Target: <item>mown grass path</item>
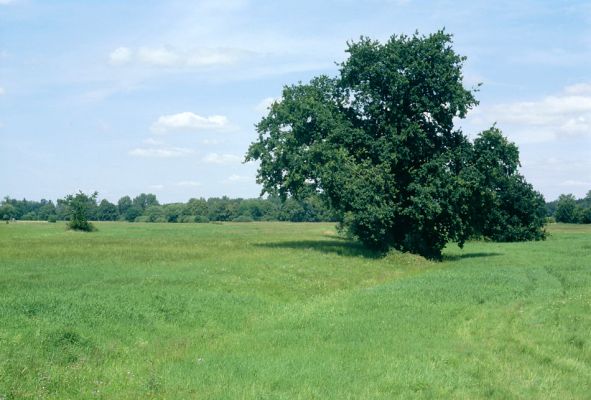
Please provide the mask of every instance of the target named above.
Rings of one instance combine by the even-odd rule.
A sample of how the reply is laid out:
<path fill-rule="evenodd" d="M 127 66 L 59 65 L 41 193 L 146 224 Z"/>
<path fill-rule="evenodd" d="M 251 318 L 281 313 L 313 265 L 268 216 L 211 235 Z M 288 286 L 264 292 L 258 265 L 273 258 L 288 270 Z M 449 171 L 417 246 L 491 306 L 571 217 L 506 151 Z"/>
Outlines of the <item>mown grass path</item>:
<path fill-rule="evenodd" d="M 0 226 L 0 399 L 43 398 L 53 399 L 220 398 L 466 398 L 591 398 L 591 226 L 552 225 L 550 238 L 544 242 L 508 244 L 469 242 L 463 251 L 452 246 L 445 251 L 445 261 L 437 264 L 409 254 L 392 253 L 383 258 L 337 236 L 331 224 L 248 223 L 206 224 L 148 224 L 100 223 L 98 232 L 88 234 L 65 231 L 63 224 L 19 223 Z"/>

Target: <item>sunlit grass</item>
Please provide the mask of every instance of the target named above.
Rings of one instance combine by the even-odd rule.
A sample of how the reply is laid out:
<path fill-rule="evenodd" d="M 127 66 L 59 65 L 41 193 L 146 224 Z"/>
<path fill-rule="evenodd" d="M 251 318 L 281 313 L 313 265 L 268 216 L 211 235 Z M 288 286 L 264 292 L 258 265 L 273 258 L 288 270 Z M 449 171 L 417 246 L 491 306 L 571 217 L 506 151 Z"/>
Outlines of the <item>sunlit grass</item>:
<path fill-rule="evenodd" d="M 591 386 L 591 227 L 552 224 L 550 238 L 544 242 L 503 244 L 482 242 L 468 243 L 463 251 L 451 245 L 442 263 L 433 263 L 416 256 L 393 252 L 383 258 L 337 236 L 331 224 L 254 223 L 248 224 L 146 224 L 100 223 L 98 233 L 67 232 L 63 224 L 18 224 L 0 225 L 0 399 L 41 398 L 367 398 L 586 398 Z"/>

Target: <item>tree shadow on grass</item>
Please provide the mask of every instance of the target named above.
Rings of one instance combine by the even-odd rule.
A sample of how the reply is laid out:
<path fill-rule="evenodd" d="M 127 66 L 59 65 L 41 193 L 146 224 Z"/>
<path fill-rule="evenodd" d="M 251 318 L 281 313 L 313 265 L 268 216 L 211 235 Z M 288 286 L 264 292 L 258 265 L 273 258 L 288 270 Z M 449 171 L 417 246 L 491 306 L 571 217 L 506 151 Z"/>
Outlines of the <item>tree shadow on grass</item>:
<path fill-rule="evenodd" d="M 442 258 L 443 261 L 458 261 L 463 259 L 478 258 L 487 257 L 491 257 L 503 255 L 503 253 L 489 252 L 473 252 L 475 253 L 452 254 L 444 254 Z"/>
<path fill-rule="evenodd" d="M 312 240 L 288 241 L 257 243 L 254 246 L 273 249 L 288 249 L 308 251 L 311 250 L 326 254 L 336 254 L 348 257 L 358 257 L 370 259 L 379 259 L 385 257 L 388 252 L 382 252 L 365 248 L 361 243 L 337 236 L 324 240 Z M 471 252 L 473 253 L 451 254 L 444 254 L 441 261 L 458 261 L 464 259 L 499 256 L 504 254 L 493 252 Z"/>
<path fill-rule="evenodd" d="M 255 244 L 255 246 L 276 249 L 282 249 L 309 250 L 327 254 L 337 254 L 342 256 L 367 258 L 372 259 L 378 259 L 384 257 L 385 253 L 368 249 L 361 244 L 356 242 L 340 238 L 325 240 L 312 240 L 292 241 L 268 242 Z"/>

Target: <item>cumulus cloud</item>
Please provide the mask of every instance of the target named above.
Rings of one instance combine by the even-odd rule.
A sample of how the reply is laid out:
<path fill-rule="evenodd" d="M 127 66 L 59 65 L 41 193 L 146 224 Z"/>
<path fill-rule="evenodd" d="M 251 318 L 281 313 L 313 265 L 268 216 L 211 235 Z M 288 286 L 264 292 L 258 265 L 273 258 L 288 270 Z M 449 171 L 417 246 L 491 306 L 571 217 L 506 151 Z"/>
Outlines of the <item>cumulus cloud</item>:
<path fill-rule="evenodd" d="M 109 57 L 111 65 L 122 65 L 133 61 L 143 65 L 155 67 L 204 67 L 228 65 L 234 64 L 249 56 L 251 52 L 242 49 L 230 48 L 197 48 L 186 50 L 180 50 L 170 46 L 163 47 L 140 47 L 134 50 L 127 47 L 119 47 L 112 52 Z"/>
<path fill-rule="evenodd" d="M 230 154 L 225 154 L 211 153 L 206 156 L 203 159 L 204 162 L 212 164 L 230 164 L 239 163 L 242 161 L 242 157 L 236 155 Z"/>
<path fill-rule="evenodd" d="M 206 117 L 200 116 L 191 112 L 181 112 L 181 113 L 166 115 L 159 117 L 157 121 L 151 127 L 152 132 L 157 133 L 164 133 L 175 130 L 190 130 L 194 131 L 213 130 L 221 130 L 226 128 L 230 125 L 226 116 L 216 115 Z"/>
<path fill-rule="evenodd" d="M 153 158 L 173 158 L 182 157 L 193 153 L 192 149 L 180 147 L 155 147 L 153 148 L 136 148 L 129 151 L 130 155 L 138 157 Z"/>
<path fill-rule="evenodd" d="M 122 65 L 126 64 L 130 62 L 132 58 L 132 53 L 130 49 L 126 47 L 119 47 L 112 52 L 109 56 L 109 60 L 110 64 L 115 65 Z"/>
<path fill-rule="evenodd" d="M 566 87 L 558 94 L 531 101 L 522 101 L 495 105 L 491 107 L 483 107 L 470 114 L 469 120 L 474 123 L 482 125 L 490 124 L 496 121 L 503 128 L 510 125 L 516 133 L 517 139 L 523 142 L 539 142 L 550 141 L 558 138 L 579 137 L 591 137 L 591 84 L 581 83 Z"/>

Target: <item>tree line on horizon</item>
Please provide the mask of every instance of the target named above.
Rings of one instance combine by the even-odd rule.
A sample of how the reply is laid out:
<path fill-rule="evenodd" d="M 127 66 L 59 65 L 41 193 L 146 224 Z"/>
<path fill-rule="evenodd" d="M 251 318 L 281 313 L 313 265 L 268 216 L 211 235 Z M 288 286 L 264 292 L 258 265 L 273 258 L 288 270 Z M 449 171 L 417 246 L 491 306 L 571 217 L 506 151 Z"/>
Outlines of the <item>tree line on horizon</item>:
<path fill-rule="evenodd" d="M 591 223 L 591 190 L 589 190 L 584 198 L 578 199 L 572 194 L 561 194 L 557 200 L 547 203 L 547 214 L 557 222 L 570 223 L 587 224 Z"/>
<path fill-rule="evenodd" d="M 288 197 L 284 203 L 279 197 L 273 196 L 266 198 L 233 198 L 226 197 L 192 198 L 186 203 L 180 202 L 161 204 L 155 194 L 143 193 L 135 197 L 123 196 L 115 204 L 105 199 L 89 202 L 89 220 L 98 221 L 163 222 L 181 223 L 219 221 L 279 221 L 302 222 L 336 222 L 337 218 L 318 196 L 311 196 L 303 201 Z M 0 203 L 0 218 L 4 219 L 49 221 L 70 220 L 65 198 L 54 201 L 43 199 L 36 201 L 23 199 L 19 200 L 6 196 Z M 546 203 L 546 214 L 550 221 L 585 224 L 591 223 L 591 189 L 585 197 L 578 199 L 572 194 L 561 194 L 558 199 Z"/>
<path fill-rule="evenodd" d="M 319 197 L 314 195 L 302 200 L 291 198 L 282 201 L 279 197 L 271 196 L 264 198 L 233 198 L 226 197 L 192 198 L 185 203 L 180 202 L 161 204 L 155 194 L 143 193 L 135 197 L 123 196 L 115 204 L 105 199 L 97 201 L 96 197 L 88 196 L 86 208 L 88 221 L 113 221 L 175 223 L 200 223 L 222 221 L 249 222 L 254 221 L 324 222 L 336 221 L 336 217 Z M 17 220 L 64 221 L 70 220 L 71 211 L 68 206 L 68 196 L 55 201 L 43 199 L 39 201 L 13 199 L 7 196 L 0 203 L 0 217 L 6 221 L 13 219 Z"/>

